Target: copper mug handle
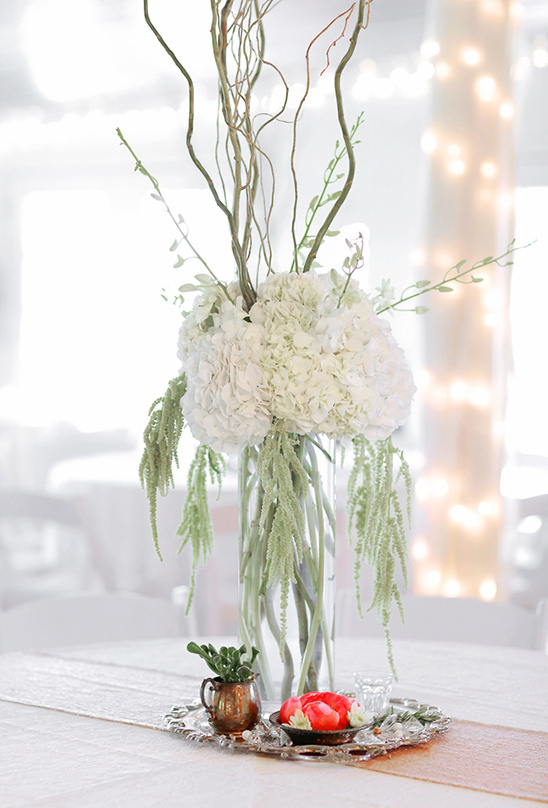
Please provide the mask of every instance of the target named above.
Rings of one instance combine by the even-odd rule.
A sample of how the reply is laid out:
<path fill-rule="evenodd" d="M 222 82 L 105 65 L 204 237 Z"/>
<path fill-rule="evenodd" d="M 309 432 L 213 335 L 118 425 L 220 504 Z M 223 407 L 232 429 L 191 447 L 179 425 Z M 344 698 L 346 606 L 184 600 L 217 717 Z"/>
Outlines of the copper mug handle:
<path fill-rule="evenodd" d="M 217 711 L 216 707 L 212 705 L 208 705 L 205 700 L 205 689 L 207 684 L 210 684 L 213 691 L 215 691 L 218 689 L 217 684 L 213 678 L 207 678 L 202 681 L 200 691 L 200 699 L 210 719 L 213 721 L 215 720 Z"/>

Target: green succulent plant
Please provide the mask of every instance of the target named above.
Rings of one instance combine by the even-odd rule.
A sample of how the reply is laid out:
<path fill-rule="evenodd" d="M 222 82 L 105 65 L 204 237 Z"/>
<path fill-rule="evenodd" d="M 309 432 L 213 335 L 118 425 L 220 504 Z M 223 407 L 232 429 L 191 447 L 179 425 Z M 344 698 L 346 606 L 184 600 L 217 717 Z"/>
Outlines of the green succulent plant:
<path fill-rule="evenodd" d="M 238 648 L 233 646 L 227 647 L 223 646 L 218 650 L 211 644 L 198 645 L 194 642 L 188 642 L 187 650 L 202 657 L 208 666 L 222 681 L 234 683 L 246 681 L 253 675 L 253 665 L 259 653 L 258 649 L 252 646 L 250 658 L 242 659 L 248 652 L 245 644 Z"/>

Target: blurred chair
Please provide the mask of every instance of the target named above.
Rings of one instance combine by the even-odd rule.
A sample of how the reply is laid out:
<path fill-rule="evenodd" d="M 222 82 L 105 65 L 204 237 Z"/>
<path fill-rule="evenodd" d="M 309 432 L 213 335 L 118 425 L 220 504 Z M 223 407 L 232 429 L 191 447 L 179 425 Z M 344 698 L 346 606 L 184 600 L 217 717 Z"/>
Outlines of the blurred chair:
<path fill-rule="evenodd" d="M 5 607 L 50 594 L 90 589 L 113 590 L 112 574 L 104 557 L 101 545 L 83 511 L 77 501 L 24 490 L 0 491 L 0 605 Z"/>
<path fill-rule="evenodd" d="M 32 601 L 0 612 L 0 652 L 44 649 L 57 646 L 69 646 L 103 642 L 124 641 L 184 636 L 186 632 L 182 609 L 173 603 L 133 593 L 119 593 L 66 595 Z"/>
<path fill-rule="evenodd" d="M 517 519 L 517 527 L 510 551 L 510 573 L 508 585 L 512 602 L 530 608 L 540 599 L 548 596 L 548 494 L 522 498 L 512 503 Z"/>
<path fill-rule="evenodd" d="M 397 609 L 393 611 L 390 627 L 392 639 L 404 639 L 458 642 L 476 644 L 546 650 L 548 635 L 548 599 L 540 601 L 536 610 L 528 609 L 511 604 L 485 601 L 468 598 L 456 598 L 404 595 L 405 628 L 403 627 Z M 373 612 L 364 612 L 364 619 L 360 618 L 356 606 L 354 589 L 344 588 L 337 593 L 336 621 L 338 636 L 354 636 L 383 637 L 384 633 Z"/>

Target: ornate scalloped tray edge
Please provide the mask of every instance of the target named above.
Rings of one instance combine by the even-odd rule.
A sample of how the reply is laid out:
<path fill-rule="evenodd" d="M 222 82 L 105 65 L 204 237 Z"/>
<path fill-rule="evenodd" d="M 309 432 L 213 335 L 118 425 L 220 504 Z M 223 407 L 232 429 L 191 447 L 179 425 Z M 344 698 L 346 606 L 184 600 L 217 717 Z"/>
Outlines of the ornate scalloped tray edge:
<path fill-rule="evenodd" d="M 451 718 L 443 714 L 440 709 L 408 698 L 391 700 L 388 712 L 371 720 L 350 742 L 335 746 L 327 746 L 319 744 L 294 746 L 281 726 L 274 725 L 268 721 L 268 713 L 264 714 L 260 722 L 253 730 L 245 732 L 242 738 L 217 734 L 210 726 L 204 708 L 197 702 L 179 707 L 174 707 L 164 717 L 168 729 L 191 741 L 213 745 L 226 750 L 274 756 L 284 759 L 294 759 L 351 764 L 383 755 L 400 747 L 421 745 L 448 730 Z"/>

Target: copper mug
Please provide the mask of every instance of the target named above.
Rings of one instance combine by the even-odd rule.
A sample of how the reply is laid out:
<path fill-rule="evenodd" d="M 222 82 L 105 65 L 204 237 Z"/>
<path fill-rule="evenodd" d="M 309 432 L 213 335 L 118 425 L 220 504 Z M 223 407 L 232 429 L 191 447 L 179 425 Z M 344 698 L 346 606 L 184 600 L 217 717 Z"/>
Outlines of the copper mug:
<path fill-rule="evenodd" d="M 249 679 L 242 682 L 225 682 L 218 677 L 204 679 L 201 685 L 200 698 L 209 718 L 210 725 L 219 733 L 240 736 L 243 731 L 250 729 L 259 722 L 261 711 L 261 703 L 258 684 L 256 678 L 257 674 L 253 674 Z"/>

